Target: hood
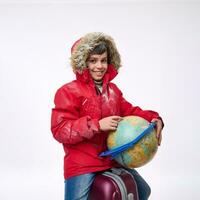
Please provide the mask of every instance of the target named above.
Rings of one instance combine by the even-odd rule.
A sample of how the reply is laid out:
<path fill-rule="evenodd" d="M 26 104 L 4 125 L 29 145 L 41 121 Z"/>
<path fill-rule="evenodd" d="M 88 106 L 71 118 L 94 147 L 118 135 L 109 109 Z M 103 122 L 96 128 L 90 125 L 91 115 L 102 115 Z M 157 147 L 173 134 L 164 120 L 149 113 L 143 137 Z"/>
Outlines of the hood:
<path fill-rule="evenodd" d="M 89 33 L 75 42 L 71 49 L 71 56 L 70 58 L 72 67 L 74 72 L 78 72 L 82 73 L 87 66 L 86 63 L 86 61 L 90 53 L 100 42 L 104 41 L 107 45 L 109 52 L 110 59 L 109 57 L 110 63 L 108 64 L 112 64 L 117 71 L 121 66 L 121 60 L 120 55 L 116 47 L 114 40 L 109 36 L 103 33 L 99 32 L 92 32 L 94 33 Z"/>

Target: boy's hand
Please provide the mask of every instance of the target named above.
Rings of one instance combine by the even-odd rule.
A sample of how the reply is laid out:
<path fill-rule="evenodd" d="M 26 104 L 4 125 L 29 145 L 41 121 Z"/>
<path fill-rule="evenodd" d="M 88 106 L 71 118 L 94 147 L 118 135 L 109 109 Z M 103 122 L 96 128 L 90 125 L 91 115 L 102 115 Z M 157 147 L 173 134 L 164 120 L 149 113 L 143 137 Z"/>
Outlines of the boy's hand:
<path fill-rule="evenodd" d="M 99 121 L 100 126 L 100 130 L 103 131 L 115 131 L 117 128 L 118 124 L 122 119 L 122 117 L 118 116 L 112 116 L 104 118 Z"/>
<path fill-rule="evenodd" d="M 161 145 L 162 137 L 162 131 L 163 125 L 162 120 L 154 118 L 154 120 L 153 118 L 151 122 L 156 122 L 156 134 L 158 141 L 158 145 L 160 146 Z"/>

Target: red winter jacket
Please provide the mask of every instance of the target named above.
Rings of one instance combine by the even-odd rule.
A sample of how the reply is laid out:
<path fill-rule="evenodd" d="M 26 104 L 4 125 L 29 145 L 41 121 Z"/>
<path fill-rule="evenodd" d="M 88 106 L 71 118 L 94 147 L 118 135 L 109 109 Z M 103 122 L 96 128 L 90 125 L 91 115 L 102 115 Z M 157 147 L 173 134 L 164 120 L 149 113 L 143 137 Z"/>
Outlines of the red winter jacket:
<path fill-rule="evenodd" d="M 54 137 L 56 140 L 63 144 L 65 153 L 64 162 L 64 175 L 65 179 L 74 176 L 86 173 L 104 170 L 112 167 L 116 165 L 115 161 L 111 161 L 110 158 L 102 157 L 97 156 L 107 149 L 106 144 L 107 133 L 100 131 L 99 120 L 105 117 L 116 115 L 121 116 L 135 115 L 140 116 L 151 122 L 152 118 L 157 118 L 159 117 L 158 113 L 151 111 L 145 111 L 138 107 L 132 105 L 124 99 L 122 93 L 115 84 L 110 82 L 117 74 L 117 70 L 110 64 L 103 80 L 103 87 L 102 94 L 98 95 L 95 88 L 95 85 L 87 69 L 86 68 L 82 74 L 76 74 L 76 80 L 62 86 L 57 92 L 55 96 L 55 107 L 52 111 L 51 129 Z"/>

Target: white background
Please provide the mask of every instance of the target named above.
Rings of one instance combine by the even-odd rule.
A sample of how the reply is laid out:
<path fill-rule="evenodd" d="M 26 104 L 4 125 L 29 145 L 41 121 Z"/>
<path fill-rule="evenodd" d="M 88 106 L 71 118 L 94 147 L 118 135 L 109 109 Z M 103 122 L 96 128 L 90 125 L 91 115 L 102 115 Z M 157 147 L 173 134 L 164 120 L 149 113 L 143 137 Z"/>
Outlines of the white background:
<path fill-rule="evenodd" d="M 65 83 L 72 80 L 74 76 L 69 65 L 70 49 L 73 42 L 88 32 L 97 31 L 105 32 L 113 37 L 121 54 L 123 65 L 118 76 L 114 81 L 119 86 L 127 100 L 145 109 L 157 110 L 164 119 L 163 141 L 155 158 L 148 164 L 138 170 L 151 186 L 152 190 L 151 200 L 200 199 L 200 178 L 199 174 L 200 160 L 199 154 L 200 128 L 199 108 L 200 96 L 200 3 L 193 1 L 120 1 L 86 1 L 55 1 L 42 0 L 38 1 L 0 1 L 0 8 L 0 133 L 0 200 L 7 200 L 15 199 L 20 200 L 63 200 L 64 189 L 63 174 L 63 146 L 54 140 L 50 131 L 50 125 L 51 109 L 54 105 L 53 100 L 56 90 Z"/>

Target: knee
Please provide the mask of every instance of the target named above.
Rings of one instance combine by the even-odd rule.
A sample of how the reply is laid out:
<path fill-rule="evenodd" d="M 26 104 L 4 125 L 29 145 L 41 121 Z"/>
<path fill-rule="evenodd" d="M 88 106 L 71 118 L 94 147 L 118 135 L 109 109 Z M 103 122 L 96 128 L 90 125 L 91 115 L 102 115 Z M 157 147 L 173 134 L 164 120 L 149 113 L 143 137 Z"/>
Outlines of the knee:
<path fill-rule="evenodd" d="M 140 195 L 140 199 L 145 200 L 147 200 L 149 197 L 151 193 L 151 189 L 149 185 L 147 184 L 143 185 L 143 187 L 142 191 L 140 191 L 139 197 Z"/>
<path fill-rule="evenodd" d="M 149 185 L 147 183 L 145 190 L 146 195 L 146 199 L 148 199 L 151 193 L 151 189 Z"/>

